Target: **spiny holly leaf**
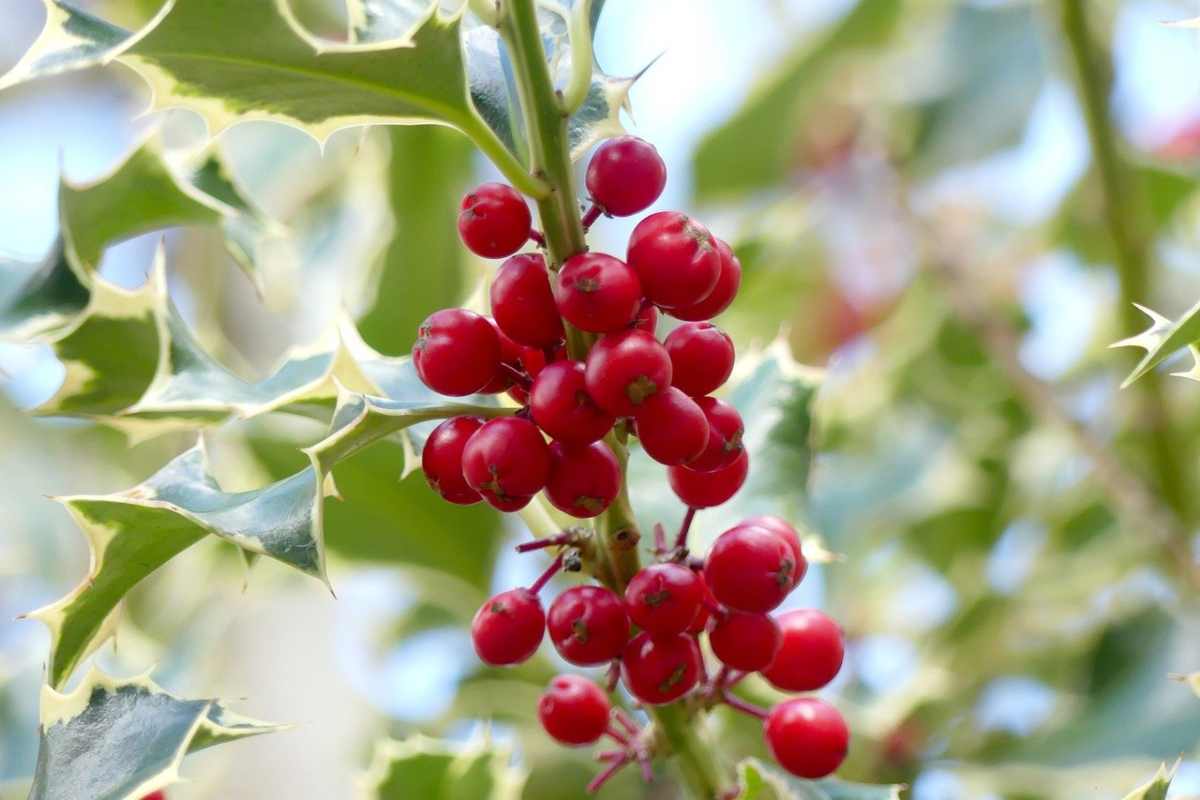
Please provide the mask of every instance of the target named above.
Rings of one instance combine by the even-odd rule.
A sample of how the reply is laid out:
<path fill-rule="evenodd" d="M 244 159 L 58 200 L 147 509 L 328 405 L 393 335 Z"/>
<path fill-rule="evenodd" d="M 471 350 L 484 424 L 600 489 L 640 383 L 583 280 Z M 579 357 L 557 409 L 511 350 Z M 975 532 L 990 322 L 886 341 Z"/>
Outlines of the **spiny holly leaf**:
<path fill-rule="evenodd" d="M 1125 796 L 1124 800 L 1165 800 L 1171 783 L 1179 766 L 1179 761 L 1169 771 L 1166 764 L 1162 764 L 1152 780 L 1134 790 Z"/>
<path fill-rule="evenodd" d="M 58 237 L 41 263 L 32 265 L 12 260 L 0 260 L 0 336 L 11 339 L 29 341 L 59 332 L 76 318 L 88 304 L 90 294 L 82 272 L 75 263 L 74 258 L 63 245 L 62 239 Z"/>
<path fill-rule="evenodd" d="M 63 695 L 46 685 L 42 690 L 39 752 L 30 800 L 135 800 L 180 780 L 179 769 L 185 755 L 206 747 L 278 730 L 280 726 L 236 715 L 214 700 L 183 700 L 170 695 L 144 676 L 122 681 L 93 670 L 73 692 Z"/>
<path fill-rule="evenodd" d="M 509 765 L 510 754 L 483 741 L 458 749 L 447 743 L 417 735 L 402 741 L 386 740 L 377 745 L 371 766 L 360 782 L 363 796 L 376 800 L 405 800 L 418 797 L 430 800 L 517 800 L 525 780 L 525 773 Z"/>
<path fill-rule="evenodd" d="M 5 75 L 0 78 L 0 90 L 33 79 L 104 63 L 126 43 L 130 33 L 58 0 L 43 0 L 47 18 L 41 34 L 16 65 Z"/>
<path fill-rule="evenodd" d="M 817 781 L 802 780 L 786 775 L 754 758 L 748 758 L 740 762 L 737 769 L 741 792 L 736 800 L 899 800 L 901 785 L 874 785 L 849 783 L 834 779 L 824 779 Z"/>
<path fill-rule="evenodd" d="M 1200 381 L 1200 352 L 1193 346 L 1200 342 L 1200 303 L 1197 303 L 1177 320 L 1173 322 L 1152 310 L 1140 305 L 1136 306 L 1151 319 L 1151 326 L 1144 332 L 1111 345 L 1111 347 L 1138 347 L 1146 350 L 1146 355 L 1122 384 L 1122 389 L 1127 387 L 1150 371 L 1167 358 L 1186 347 L 1197 357 L 1195 366 L 1188 371 L 1174 374 Z"/>

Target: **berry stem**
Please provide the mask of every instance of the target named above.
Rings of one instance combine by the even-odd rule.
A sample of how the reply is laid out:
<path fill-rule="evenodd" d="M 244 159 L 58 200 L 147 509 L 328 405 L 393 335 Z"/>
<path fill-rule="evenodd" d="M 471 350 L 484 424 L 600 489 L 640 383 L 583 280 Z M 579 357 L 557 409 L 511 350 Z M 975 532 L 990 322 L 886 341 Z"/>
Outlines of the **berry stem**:
<path fill-rule="evenodd" d="M 722 698 L 727 705 L 736 710 L 759 719 L 766 719 L 768 715 L 768 711 L 758 706 L 742 700 L 735 695 L 727 688 L 722 691 Z"/>
<path fill-rule="evenodd" d="M 625 754 L 618 760 L 613 760 L 611 764 L 603 770 L 587 785 L 587 793 L 595 793 L 629 762 L 629 756 Z"/>
<path fill-rule="evenodd" d="M 539 593 L 542 588 L 561 570 L 564 562 L 564 554 L 559 554 L 547 570 L 530 585 L 529 591 L 535 594 Z"/>
<path fill-rule="evenodd" d="M 656 523 L 653 528 L 654 540 L 654 555 L 660 556 L 666 553 L 666 536 L 664 526 L 660 523 Z"/>
<path fill-rule="evenodd" d="M 575 530 L 568 530 L 556 535 L 528 542 L 522 543 L 516 546 L 515 550 L 519 553 L 526 553 L 542 549 L 560 546 L 566 546 L 574 544 L 579 536 Z"/>
<path fill-rule="evenodd" d="M 586 232 L 602 214 L 603 210 L 599 204 L 592 202 L 584 214 L 581 220 L 582 225 Z"/>
<path fill-rule="evenodd" d="M 693 521 L 698 509 L 692 506 L 689 506 L 682 521 L 675 543 L 675 549 L 681 553 L 686 547 L 688 535 Z"/>
<path fill-rule="evenodd" d="M 540 248 L 545 248 L 546 244 L 545 238 L 541 232 L 535 229 L 531 229 L 529 233 L 529 239 L 534 242 L 535 245 Z"/>
<path fill-rule="evenodd" d="M 617 722 L 632 736 L 636 736 L 640 733 L 640 729 L 624 710 L 618 707 L 614 709 L 614 716 Z"/>

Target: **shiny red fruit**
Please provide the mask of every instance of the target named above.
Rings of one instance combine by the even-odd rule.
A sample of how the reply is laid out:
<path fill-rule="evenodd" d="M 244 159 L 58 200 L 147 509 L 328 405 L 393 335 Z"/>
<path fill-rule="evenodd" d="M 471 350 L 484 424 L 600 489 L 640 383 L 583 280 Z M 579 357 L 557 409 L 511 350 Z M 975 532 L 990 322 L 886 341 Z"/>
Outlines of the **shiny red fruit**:
<path fill-rule="evenodd" d="M 532 221 L 531 213 L 522 195 L 510 186 L 499 183 L 484 183 L 462 198 L 458 220 L 458 229 L 463 242 L 473 253 L 488 258 L 502 258 L 513 254 L 528 240 Z"/>
<path fill-rule="evenodd" d="M 720 661 L 730 668 L 748 672 L 756 672 L 770 666 L 781 646 L 782 638 L 779 626 L 773 618 L 766 614 L 728 610 L 715 624 L 709 632 L 709 641 L 714 653 Z"/>
<path fill-rule="evenodd" d="M 745 482 L 748 474 L 749 462 L 747 453 L 744 449 L 734 461 L 727 466 L 712 471 L 696 471 L 685 465 L 670 467 L 668 471 L 668 477 L 672 490 L 683 503 L 694 508 L 706 508 L 720 505 L 732 498 Z"/>
<path fill-rule="evenodd" d="M 684 633 L 654 638 L 649 632 L 643 630 L 629 642 L 622 657 L 622 678 L 628 690 L 642 702 L 653 705 L 670 703 L 680 698 L 694 687 L 699 680 L 701 655 L 695 638 Z"/>
<path fill-rule="evenodd" d="M 635 214 L 649 207 L 661 194 L 667 178 L 666 166 L 653 145 L 635 136 L 622 136 L 607 141 L 598 148 L 590 160 L 586 176 L 587 189 L 593 200 L 612 216 L 622 217 Z"/>
<path fill-rule="evenodd" d="M 493 315 L 501 330 L 517 343 L 530 347 L 543 348 L 555 346 L 563 337 L 564 331 L 543 256 L 536 253 L 524 253 L 509 258 L 500 266 L 490 289 L 490 301 Z"/>
<path fill-rule="evenodd" d="M 704 587 L 698 575 L 686 566 L 671 562 L 650 565 L 640 570 L 630 581 L 625 592 L 625 604 L 631 618 L 638 626 L 656 636 L 681 633 L 687 630 L 695 619 L 704 599 Z"/>
<path fill-rule="evenodd" d="M 413 364 L 420 379 L 433 391 L 450 396 L 463 396 L 477 392 L 495 378 L 500 365 L 501 345 L 495 329 L 488 319 L 465 309 L 454 308 L 440 310 L 429 316 L 419 328 L 418 338 L 412 349 Z"/>
<path fill-rule="evenodd" d="M 740 525 L 723 532 L 714 543 L 705 561 L 705 581 L 718 602 L 730 608 L 743 611 L 765 613 L 780 605 L 795 585 L 795 576 L 799 568 L 792 552 L 777 534 L 758 527 Z"/>
<path fill-rule="evenodd" d="M 551 605 L 547 617 L 547 625 L 550 637 L 557 651 L 566 661 L 577 666 L 595 666 L 609 662 L 619 657 L 630 636 L 630 622 L 622 599 L 604 586 L 582 585 L 570 588 L 559 595 Z"/>
<path fill-rule="evenodd" d="M 658 316 L 657 307 L 647 300 L 643 300 L 638 312 L 631 326 L 654 335 L 656 331 Z"/>
<path fill-rule="evenodd" d="M 802 778 L 817 779 L 831 775 L 845 759 L 849 744 L 849 730 L 840 713 L 827 703 L 815 698 L 795 698 L 774 706 L 764 724 L 764 737 L 773 757 L 787 771 Z"/>
<path fill-rule="evenodd" d="M 543 727 L 550 736 L 560 743 L 571 746 L 578 746 L 594 743 L 608 730 L 611 708 L 608 698 L 596 684 L 582 676 L 568 674 L 556 676 L 538 702 L 538 717 Z"/>
<path fill-rule="evenodd" d="M 577 518 L 593 518 L 607 510 L 619 492 L 621 483 L 620 465 L 608 445 L 599 441 L 584 445 L 569 445 L 556 440 L 550 446 L 551 465 L 545 493 L 551 504 L 560 511 Z"/>
<path fill-rule="evenodd" d="M 733 301 L 741 284 L 742 266 L 727 243 L 714 236 L 721 259 L 720 273 L 716 285 L 710 294 L 698 303 L 685 307 L 673 309 L 671 313 L 678 319 L 688 321 L 696 321 L 712 319 L 726 309 Z"/>
<path fill-rule="evenodd" d="M 493 327 L 500 343 L 500 367 L 493 378 L 479 392 L 485 394 L 494 394 L 510 390 L 516 385 L 514 372 L 518 373 L 522 372 L 522 356 L 526 348 L 514 341 L 503 332 L 496 323 L 494 319 L 486 318 Z"/>
<path fill-rule="evenodd" d="M 694 400 L 672 385 L 654 394 L 643 402 L 636 415 L 638 437 L 647 454 L 660 463 L 670 466 L 691 462 L 704 452 L 709 438 L 709 427 L 704 412 Z"/>
<path fill-rule="evenodd" d="M 575 327 L 585 331 L 600 333 L 618 330 L 629 326 L 637 316 L 642 302 L 642 291 L 637 274 L 619 259 L 603 253 L 585 252 L 568 258 L 557 276 L 554 295 L 559 313 Z"/>
<path fill-rule="evenodd" d="M 663 343 L 671 358 L 673 367 L 673 385 L 690 396 L 697 397 L 708 395 L 724 384 L 733 371 L 735 356 L 732 340 L 723 330 L 708 322 L 689 322 L 681 325 L 671 332 Z"/>
<path fill-rule="evenodd" d="M 704 632 L 708 627 L 713 615 L 713 611 L 717 608 L 718 604 L 704 581 L 702 572 L 696 572 L 697 576 L 700 580 L 703 591 L 703 600 L 700 609 L 687 632 L 694 635 Z"/>
<path fill-rule="evenodd" d="M 422 469 L 429 485 L 446 500 L 454 504 L 467 505 L 477 503 L 482 499 L 481 495 L 467 484 L 462 472 L 462 453 L 467 441 L 483 424 L 482 420 L 474 417 L 461 416 L 448 419 L 438 425 L 428 438 L 422 451 Z"/>
<path fill-rule="evenodd" d="M 486 601 L 476 614 L 472 623 L 471 632 L 474 648 L 478 656 L 484 663 L 494 666 L 507 666 L 523 662 L 532 656 L 539 646 L 545 632 L 545 618 L 538 596 L 526 588 L 516 588 L 499 594 Z"/>
<path fill-rule="evenodd" d="M 555 440 L 570 444 L 585 445 L 603 438 L 614 425 L 615 418 L 598 407 L 587 391 L 584 365 L 580 361 L 555 361 L 545 366 L 535 378 L 530 394 L 530 409 L 536 423 Z"/>
<path fill-rule="evenodd" d="M 603 336 L 593 347 L 587 358 L 585 376 L 588 393 L 600 408 L 617 417 L 634 416 L 645 400 L 670 386 L 672 373 L 669 354 L 651 334 L 641 330 L 633 329 Z"/>
<path fill-rule="evenodd" d="M 518 417 L 505 417 L 487 421 L 468 439 L 463 452 L 463 473 L 468 485 L 481 493 L 488 502 L 500 510 L 511 511 L 524 506 L 530 498 L 544 487 L 549 476 L 550 464 L 549 449 L 537 426 L 528 420 Z"/>
<path fill-rule="evenodd" d="M 637 273 L 644 295 L 657 305 L 667 310 L 695 305 L 709 296 L 716 286 L 721 273 L 721 258 L 715 240 L 705 227 L 680 212 L 659 212 L 642 219 L 632 233 L 628 244 L 627 263 Z"/>
<path fill-rule="evenodd" d="M 782 613 L 777 619 L 782 635 L 780 650 L 772 664 L 762 672 L 769 682 L 782 691 L 814 691 L 827 685 L 840 671 L 844 658 L 844 645 L 841 629 L 831 618 L 816 609 L 804 609 Z"/>
<path fill-rule="evenodd" d="M 792 552 L 798 567 L 795 581 L 796 585 L 802 580 L 807 570 L 808 562 L 804 555 L 801 540 L 798 532 L 792 525 L 782 518 L 774 515 L 760 515 L 743 520 L 741 525 L 755 526 L 767 529 L 779 535 Z"/>
<path fill-rule="evenodd" d="M 708 426 L 708 436 L 705 448 L 701 455 L 688 464 L 689 468 L 698 471 L 718 470 L 731 464 L 745 451 L 742 441 L 744 427 L 741 416 L 733 406 L 721 400 L 709 396 L 695 399 L 705 416 Z"/>

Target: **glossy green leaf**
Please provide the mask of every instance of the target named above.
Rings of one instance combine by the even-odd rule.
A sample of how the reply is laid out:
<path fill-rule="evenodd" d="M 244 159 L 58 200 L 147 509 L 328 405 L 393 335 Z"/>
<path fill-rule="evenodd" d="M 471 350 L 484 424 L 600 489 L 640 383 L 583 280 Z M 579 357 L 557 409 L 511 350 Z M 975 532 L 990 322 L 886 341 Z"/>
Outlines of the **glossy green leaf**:
<path fill-rule="evenodd" d="M 372 800 L 406 800 L 418 797 L 430 800 L 515 800 L 520 796 L 525 777 L 523 772 L 511 766 L 509 753 L 482 742 L 456 748 L 448 743 L 417 735 L 402 741 L 386 740 L 377 745 L 371 766 L 361 781 L 361 795 Z"/>
<path fill-rule="evenodd" d="M 757 759 L 749 758 L 740 762 L 737 769 L 741 792 L 736 800 L 899 800 L 901 785 L 874 785 L 850 783 L 831 778 L 813 781 L 799 779 L 784 773 L 777 768 L 765 764 Z"/>
<path fill-rule="evenodd" d="M 75 320 L 88 304 L 90 295 L 86 277 L 64 245 L 58 237 L 40 264 L 28 264 L 12 260 L 0 260 L 0 337 L 28 341 L 59 332 Z"/>
<path fill-rule="evenodd" d="M 1194 346 L 1200 343 L 1200 303 L 1196 303 L 1177 320 L 1172 321 L 1146 307 L 1138 306 L 1151 320 L 1151 326 L 1144 332 L 1111 345 L 1113 347 L 1138 347 L 1145 350 L 1146 354 L 1122 384 L 1122 388 L 1126 388 L 1149 372 L 1166 359 L 1185 348 L 1190 348 L 1195 357 L 1197 353 Z M 1190 370 L 1174 374 L 1200 381 L 1200 357 L 1196 357 L 1194 366 Z"/>
<path fill-rule="evenodd" d="M 59 0 L 43 0 L 47 18 L 42 31 L 31 47 L 8 73 L 0 77 L 0 91 L 25 81 L 104 63 L 123 47 L 129 38 L 128 32 Z"/>
<path fill-rule="evenodd" d="M 1168 769 L 1166 764 L 1162 764 L 1154 777 L 1149 782 L 1135 789 L 1125 796 L 1124 800 L 1166 800 L 1168 790 L 1178 768 L 1178 761 L 1175 766 Z"/>

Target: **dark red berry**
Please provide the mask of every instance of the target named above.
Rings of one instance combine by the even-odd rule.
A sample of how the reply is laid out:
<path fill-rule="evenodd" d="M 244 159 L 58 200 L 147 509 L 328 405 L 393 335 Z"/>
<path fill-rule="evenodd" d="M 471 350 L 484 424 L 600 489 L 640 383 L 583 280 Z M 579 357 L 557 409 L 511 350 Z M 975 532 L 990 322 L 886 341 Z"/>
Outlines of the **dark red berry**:
<path fill-rule="evenodd" d="M 647 454 L 660 463 L 667 465 L 683 464 L 694 460 L 704 452 L 709 438 L 708 424 L 704 412 L 696 402 L 673 385 L 656 393 L 643 402 L 636 414 L 638 437 Z"/>
<path fill-rule="evenodd" d="M 673 368 L 673 385 L 693 397 L 708 395 L 724 384 L 732 372 L 735 358 L 734 346 L 729 336 L 710 322 L 688 322 L 679 326 L 668 335 L 663 344 L 671 357 Z"/>
<path fill-rule="evenodd" d="M 688 464 L 689 468 L 699 471 L 708 471 L 720 469 L 730 464 L 740 456 L 744 449 L 742 439 L 744 428 L 740 415 L 733 406 L 721 400 L 710 397 L 702 397 L 695 400 L 705 415 L 709 430 L 707 442 L 703 454 Z"/>
<path fill-rule="evenodd" d="M 712 471 L 696 471 L 685 465 L 675 466 L 668 468 L 668 478 L 672 489 L 683 503 L 694 508 L 707 508 L 720 505 L 732 498 L 745 482 L 748 474 L 749 462 L 747 453 L 743 450 L 734 461 L 727 466 Z"/>
<path fill-rule="evenodd" d="M 710 294 L 701 301 L 692 305 L 671 310 L 672 315 L 681 320 L 694 321 L 712 319 L 726 309 L 731 304 L 737 293 L 740 286 L 742 271 L 741 265 L 728 244 L 714 236 L 721 259 L 720 273 L 716 285 Z"/>
<path fill-rule="evenodd" d="M 159 790 L 154 792 L 143 797 L 142 800 L 166 800 L 166 795 L 163 790 Z"/>
<path fill-rule="evenodd" d="M 543 488 L 549 475 L 550 463 L 549 449 L 537 426 L 528 420 L 518 417 L 505 417 L 487 421 L 467 441 L 463 453 L 463 474 L 468 484 L 481 493 L 490 504 L 503 511 L 517 510 L 527 504 L 534 494 Z"/>
<path fill-rule="evenodd" d="M 458 219 L 458 230 L 465 245 L 475 254 L 488 258 L 502 258 L 513 254 L 528 240 L 532 220 L 530 211 L 523 197 L 510 186 L 498 183 L 484 183 L 463 198 Z"/>
<path fill-rule="evenodd" d="M 844 760 L 848 750 L 849 732 L 845 721 L 836 709 L 819 699 L 803 697 L 790 699 L 774 707 L 764 723 L 765 740 L 775 760 L 787 771 L 802 778 L 818 779 L 832 774 Z"/>
<path fill-rule="evenodd" d="M 773 618 L 766 614 L 752 613 L 730 610 L 717 620 L 709 633 L 709 641 L 715 655 L 730 668 L 750 672 L 762 670 L 771 664 L 781 646 L 781 634 L 779 626 Z"/>
<path fill-rule="evenodd" d="M 587 391 L 584 365 L 580 361 L 555 361 L 542 369 L 534 381 L 530 395 L 530 409 L 537 424 L 552 438 L 569 444 L 584 445 L 601 439 L 613 426 L 615 419 L 597 406 Z"/>
<path fill-rule="evenodd" d="M 428 438 L 422 451 L 422 468 L 429 485 L 446 500 L 454 504 L 468 505 L 478 502 L 482 499 L 481 495 L 469 486 L 463 476 L 462 463 L 462 454 L 467 441 L 483 424 L 482 420 L 474 417 L 461 416 L 448 419 L 437 426 Z"/>
<path fill-rule="evenodd" d="M 476 614 L 472 623 L 472 639 L 476 653 L 483 662 L 493 666 L 503 666 L 521 663 L 533 655 L 543 638 L 545 627 L 545 618 L 538 596 L 526 588 L 516 588 L 499 594 L 486 601 Z"/>
<path fill-rule="evenodd" d="M 721 258 L 714 239 L 707 229 L 684 214 L 677 212 L 658 212 L 643 219 L 635 228 L 630 237 L 627 258 L 628 265 L 637 273 L 643 294 L 661 308 L 670 309 L 693 306 L 706 298 L 715 289 L 721 270 Z"/>
<path fill-rule="evenodd" d="M 660 195 L 665 185 L 667 175 L 665 164 L 653 145 L 637 137 L 627 135 L 607 141 L 598 148 L 590 160 L 586 176 L 587 189 L 593 200 L 610 215 L 622 217 L 638 213 L 651 205 Z"/>
<path fill-rule="evenodd" d="M 694 637 L 684 634 L 656 637 L 643 630 L 629 642 L 622 656 L 622 676 L 627 689 L 642 702 L 653 705 L 670 703 L 680 698 L 695 686 L 699 678 L 701 658 L 699 648 Z"/>
<path fill-rule="evenodd" d="M 798 567 L 794 583 L 799 584 L 807 570 L 808 563 L 804 555 L 801 541 L 798 533 L 792 525 L 780 517 L 771 515 L 762 515 L 745 519 L 741 524 L 764 528 L 777 534 L 783 539 L 792 552 Z"/>
<path fill-rule="evenodd" d="M 516 384 L 514 372 L 519 373 L 523 370 L 521 360 L 525 348 L 515 342 L 502 331 L 493 319 L 487 318 L 493 327 L 500 343 L 500 367 L 493 378 L 478 392 L 486 394 L 494 394 L 510 390 Z"/>
<path fill-rule="evenodd" d="M 639 310 L 631 326 L 654 335 L 656 331 L 658 315 L 657 307 L 647 300 L 643 300 Z"/>
<path fill-rule="evenodd" d="M 556 676 L 538 702 L 538 717 L 543 727 L 550 736 L 560 743 L 571 746 L 591 744 L 601 738 L 608 729 L 611 708 L 608 698 L 596 684 L 582 676 L 568 674 Z"/>
<path fill-rule="evenodd" d="M 514 256 L 505 261 L 498 270 L 490 290 L 492 313 L 501 330 L 517 343 L 531 347 L 544 348 L 554 346 L 563 338 L 564 332 L 561 319 L 555 302 L 543 256 L 534 252 Z"/>
<path fill-rule="evenodd" d="M 569 663 L 579 666 L 596 666 L 618 658 L 629 638 L 630 624 L 623 602 L 615 593 L 601 586 L 581 585 L 566 590 L 555 599 L 548 612 L 548 632 L 557 652 Z"/>
<path fill-rule="evenodd" d="M 631 618 L 638 626 L 656 636 L 681 633 L 687 630 L 695 619 L 704 599 L 704 588 L 697 574 L 683 565 L 672 562 L 652 564 L 640 570 L 630 581 L 625 592 L 625 603 Z"/>
<path fill-rule="evenodd" d="M 440 395 L 463 396 L 477 392 L 493 380 L 499 368 L 501 355 L 501 345 L 495 329 L 488 319 L 465 309 L 455 308 L 440 310 L 429 316 L 419 328 L 418 337 L 412 351 L 413 364 L 422 382 Z"/>
<path fill-rule="evenodd" d="M 844 657 L 844 644 L 840 627 L 828 616 L 815 609 L 803 609 L 783 613 L 777 619 L 782 635 L 781 646 L 774 662 L 762 672 L 769 682 L 781 691 L 814 691 L 827 685 L 840 671 Z"/>
<path fill-rule="evenodd" d="M 764 613 L 774 609 L 783 601 L 794 586 L 794 577 L 798 568 L 792 552 L 777 534 L 759 527 L 740 525 L 723 532 L 713 544 L 705 563 L 705 581 L 715 597 L 722 604 L 736 610 Z"/>
<path fill-rule="evenodd" d="M 671 362 L 665 348 L 650 334 L 644 331 L 633 329 L 603 336 L 593 347 L 587 357 L 585 377 L 588 393 L 600 408 L 615 416 L 633 416 L 645 400 L 671 385 Z"/>
<path fill-rule="evenodd" d="M 619 463 L 609 447 L 602 441 L 584 445 L 570 445 L 557 440 L 550 445 L 551 467 L 545 490 L 546 496 L 555 508 L 577 518 L 593 518 L 608 509 L 620 490 L 621 475 Z"/>
<path fill-rule="evenodd" d="M 712 617 L 713 610 L 717 608 L 718 604 L 703 579 L 703 573 L 697 572 L 703 591 L 703 601 L 695 619 L 689 627 L 687 632 L 694 635 L 698 635 L 706 630 Z"/>
<path fill-rule="evenodd" d="M 573 325 L 581 330 L 600 333 L 618 330 L 629 325 L 637 316 L 642 300 L 642 292 L 638 277 L 623 261 L 602 253 L 584 252 L 568 258 L 558 275 L 554 293 L 559 313 Z"/>

